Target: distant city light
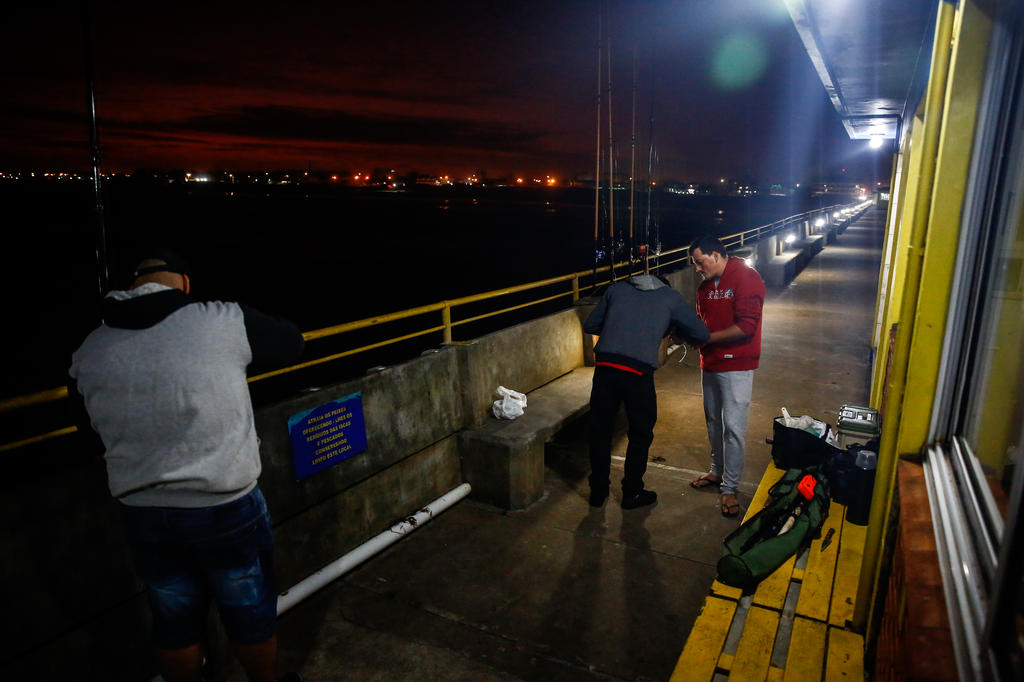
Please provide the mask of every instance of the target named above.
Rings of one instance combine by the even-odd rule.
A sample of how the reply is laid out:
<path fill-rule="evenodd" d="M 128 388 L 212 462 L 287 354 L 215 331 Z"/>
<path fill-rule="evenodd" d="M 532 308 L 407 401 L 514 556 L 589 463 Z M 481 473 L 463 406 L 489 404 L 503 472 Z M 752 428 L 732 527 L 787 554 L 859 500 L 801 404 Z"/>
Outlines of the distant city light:
<path fill-rule="evenodd" d="M 821 227 L 825 225 L 825 220 L 821 218 L 819 218 L 814 223 L 816 227 Z"/>
<path fill-rule="evenodd" d="M 840 217 L 840 213 L 837 211 L 835 212 L 833 212 L 832 217 L 834 218 L 838 218 Z"/>
<path fill-rule="evenodd" d="M 745 258 L 744 259 L 744 263 L 749 267 L 753 267 L 753 258 L 751 257 L 747 257 Z"/>
<path fill-rule="evenodd" d="M 785 243 L 788 244 L 792 244 L 796 239 L 795 235 L 791 234 L 788 234 L 784 239 Z"/>

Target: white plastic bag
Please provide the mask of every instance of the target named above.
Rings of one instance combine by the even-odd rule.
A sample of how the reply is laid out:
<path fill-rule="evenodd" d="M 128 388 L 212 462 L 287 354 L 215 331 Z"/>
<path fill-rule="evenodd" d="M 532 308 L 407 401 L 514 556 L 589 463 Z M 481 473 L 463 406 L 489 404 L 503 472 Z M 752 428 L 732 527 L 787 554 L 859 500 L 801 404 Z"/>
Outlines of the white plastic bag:
<path fill-rule="evenodd" d="M 526 395 L 504 387 L 499 385 L 495 392 L 499 399 L 494 401 L 492 410 L 495 416 L 500 419 L 507 419 L 512 420 L 524 414 L 527 401 Z"/>
<path fill-rule="evenodd" d="M 800 429 L 808 432 L 819 438 L 825 436 L 829 429 L 827 424 L 821 421 L 806 415 L 796 418 L 791 416 L 786 407 L 781 408 L 784 425 L 790 428 Z"/>

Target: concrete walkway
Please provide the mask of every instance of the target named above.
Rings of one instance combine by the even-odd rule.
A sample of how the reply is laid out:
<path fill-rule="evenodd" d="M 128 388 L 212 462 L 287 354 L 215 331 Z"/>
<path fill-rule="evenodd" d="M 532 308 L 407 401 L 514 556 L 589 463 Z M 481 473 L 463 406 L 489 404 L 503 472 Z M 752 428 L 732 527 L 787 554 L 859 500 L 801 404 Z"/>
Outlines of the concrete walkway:
<path fill-rule="evenodd" d="M 507 513 L 465 501 L 286 614 L 281 621 L 282 664 L 311 680 L 481 681 L 486 680 L 668 680 L 713 577 L 722 539 L 739 521 L 720 516 L 716 489 L 692 490 L 687 482 L 707 467 L 707 443 L 700 392 L 699 360 L 693 351 L 681 361 L 678 350 L 657 376 L 660 415 L 645 484 L 660 494 L 654 509 L 622 511 L 616 493 L 600 511 L 587 505 L 585 432 L 578 427 L 549 446 L 545 498 L 525 512 Z M 745 507 L 768 463 L 771 421 L 782 406 L 832 422 L 841 403 L 865 404 L 869 392 L 870 344 L 884 220 L 883 210 L 871 209 L 826 249 L 786 289 L 770 291 L 765 311 L 761 368 L 756 372 L 740 501 Z M 613 481 L 625 447 L 624 435 L 613 453 Z M 236 669 L 230 679 L 245 679 Z"/>

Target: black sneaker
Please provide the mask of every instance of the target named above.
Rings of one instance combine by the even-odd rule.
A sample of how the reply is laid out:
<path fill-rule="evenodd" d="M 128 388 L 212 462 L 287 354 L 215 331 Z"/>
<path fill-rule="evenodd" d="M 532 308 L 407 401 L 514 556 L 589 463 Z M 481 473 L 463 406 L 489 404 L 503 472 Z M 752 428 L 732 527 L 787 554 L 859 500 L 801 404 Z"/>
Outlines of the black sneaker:
<path fill-rule="evenodd" d="M 589 497 L 589 503 L 591 507 L 602 507 L 609 494 L 609 490 L 592 490 Z"/>
<path fill-rule="evenodd" d="M 655 504 L 657 500 L 657 494 L 652 490 L 645 489 L 634 494 L 628 495 L 624 495 L 621 504 L 622 509 L 632 509 Z"/>

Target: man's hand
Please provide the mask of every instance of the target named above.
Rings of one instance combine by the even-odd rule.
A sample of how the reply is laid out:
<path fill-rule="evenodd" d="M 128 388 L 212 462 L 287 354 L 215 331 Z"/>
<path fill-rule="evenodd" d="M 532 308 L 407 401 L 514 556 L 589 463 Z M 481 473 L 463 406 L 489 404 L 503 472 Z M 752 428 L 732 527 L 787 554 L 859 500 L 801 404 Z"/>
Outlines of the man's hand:
<path fill-rule="evenodd" d="M 674 344 L 679 345 L 686 345 L 691 348 L 696 349 L 700 348 L 703 344 L 694 343 L 678 335 L 671 331 L 669 334 L 670 341 Z"/>

